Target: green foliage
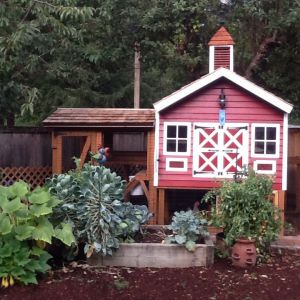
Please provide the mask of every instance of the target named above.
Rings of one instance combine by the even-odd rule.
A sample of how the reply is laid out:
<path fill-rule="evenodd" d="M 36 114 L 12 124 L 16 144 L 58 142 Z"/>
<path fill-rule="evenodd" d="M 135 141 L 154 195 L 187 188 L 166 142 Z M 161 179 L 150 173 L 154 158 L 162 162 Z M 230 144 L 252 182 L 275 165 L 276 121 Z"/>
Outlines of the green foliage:
<path fill-rule="evenodd" d="M 60 240 L 65 244 L 70 246 L 75 241 L 70 224 L 61 223 L 55 228 L 49 220 L 54 208 L 61 202 L 55 197 L 50 195 L 49 192 L 42 188 L 37 188 L 31 192 L 28 185 L 24 182 L 20 181 L 15 183 L 11 186 L 7 187 L 0 186 L 0 277 L 6 280 L 9 277 L 25 284 L 32 283 L 37 283 L 36 278 L 38 272 L 45 273 L 49 268 L 47 261 L 51 256 L 45 251 L 32 245 L 44 242 L 51 244 L 52 238 L 56 238 Z"/>
<path fill-rule="evenodd" d="M 219 197 L 219 202 L 212 212 L 218 220 L 220 225 L 224 228 L 225 240 L 227 245 L 231 246 L 237 238 L 242 237 L 256 240 L 256 245 L 259 255 L 263 256 L 267 251 L 271 241 L 275 240 L 278 235 L 281 228 L 280 211 L 271 203 L 270 198 L 272 194 L 272 179 L 266 176 L 256 175 L 254 171 L 250 171 L 247 178 L 241 182 L 229 181 L 224 182 L 222 186 L 218 189 L 214 190 L 205 196 L 206 201 L 215 197 Z"/>
<path fill-rule="evenodd" d="M 119 241 L 132 241 L 133 237 L 140 229 L 140 225 L 148 221 L 151 216 L 145 206 L 135 206 L 130 203 L 122 202 L 124 190 L 124 183 L 119 176 L 103 166 L 94 166 L 90 164 L 85 164 L 81 170 L 71 171 L 67 174 L 56 175 L 47 182 L 50 192 L 64 202 L 57 209 L 55 215 L 60 220 L 67 220 L 73 223 L 74 227 L 74 233 L 78 242 L 85 242 L 85 255 L 90 256 L 94 250 L 102 255 L 112 255 L 112 250 L 119 248 Z"/>
<path fill-rule="evenodd" d="M 119 277 L 118 279 L 114 280 L 113 285 L 114 283 L 115 288 L 119 291 L 123 290 L 129 287 L 129 282 L 124 279 L 125 278 Z"/>
<path fill-rule="evenodd" d="M 0 276 L 2 279 L 3 284 L 6 278 L 10 278 L 10 285 L 13 285 L 15 280 L 16 280 L 25 284 L 31 284 L 29 283 L 37 284 L 37 278 L 36 280 L 37 273 L 44 273 L 51 268 L 46 262 L 52 257 L 46 251 L 41 249 L 37 247 L 30 247 L 26 241 L 20 241 L 13 236 L 13 234 L 8 234 L 0 237 Z"/>
<path fill-rule="evenodd" d="M 186 211 L 175 212 L 172 218 L 172 223 L 168 227 L 169 230 L 172 230 L 172 235 L 167 237 L 165 240 L 166 243 L 176 243 L 180 245 L 184 245 L 188 251 L 194 251 L 196 246 L 196 242 L 207 237 L 209 235 L 207 230 L 205 226 L 207 224 L 206 220 L 198 217 L 190 210 Z"/>
<path fill-rule="evenodd" d="M 274 41 L 266 47 L 252 71 L 252 80 L 295 104 L 293 119 L 299 122 L 299 83 L 294 75 L 299 73 L 299 51 L 300 35 L 299 24 L 300 6 L 299 1 L 289 0 L 248 0 L 230 0 L 223 10 L 219 0 L 176 0 L 172 1 L 158 0 L 141 1 L 133 0 L 96 0 L 22 1 L 13 0 L 0 3 L 0 109 L 3 118 L 7 118 L 12 113 L 19 115 L 19 122 L 38 123 L 57 107 L 132 107 L 134 46 L 137 41 L 141 47 L 142 59 L 141 107 L 150 107 L 153 102 L 169 94 L 181 86 L 207 73 L 208 67 L 208 42 L 219 27 L 222 18 L 235 40 L 235 70 L 243 75 L 265 40 L 274 36 Z"/>

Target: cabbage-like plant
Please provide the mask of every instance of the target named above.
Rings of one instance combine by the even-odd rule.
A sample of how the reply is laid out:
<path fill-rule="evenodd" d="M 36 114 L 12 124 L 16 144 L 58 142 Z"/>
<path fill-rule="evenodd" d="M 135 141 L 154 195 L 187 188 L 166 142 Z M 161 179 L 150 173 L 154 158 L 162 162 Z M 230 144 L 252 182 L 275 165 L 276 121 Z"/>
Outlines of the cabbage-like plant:
<path fill-rule="evenodd" d="M 112 255 L 112 250 L 118 248 L 120 240 L 132 240 L 133 236 L 139 231 L 140 225 L 148 221 L 151 216 L 145 206 L 135 206 L 130 203 L 126 203 L 122 201 L 124 192 L 125 182 L 114 172 L 103 166 L 96 166 L 89 164 L 85 164 L 81 170 L 71 171 L 67 174 L 56 175 L 50 179 L 47 183 L 50 192 L 63 201 L 62 205 L 57 208 L 56 215 L 62 220 L 70 220 L 74 225 L 74 233 L 78 242 L 85 242 L 85 255 L 90 256 L 94 250 L 102 255 Z"/>
<path fill-rule="evenodd" d="M 168 236 L 165 240 L 166 243 L 176 243 L 180 245 L 184 245 L 188 251 L 194 251 L 196 247 L 196 242 L 199 240 L 204 239 L 210 235 L 206 229 L 207 221 L 198 217 L 194 214 L 192 210 L 185 211 L 175 212 L 172 218 L 172 223 L 168 227 L 169 230 L 172 230 L 172 235 Z"/>

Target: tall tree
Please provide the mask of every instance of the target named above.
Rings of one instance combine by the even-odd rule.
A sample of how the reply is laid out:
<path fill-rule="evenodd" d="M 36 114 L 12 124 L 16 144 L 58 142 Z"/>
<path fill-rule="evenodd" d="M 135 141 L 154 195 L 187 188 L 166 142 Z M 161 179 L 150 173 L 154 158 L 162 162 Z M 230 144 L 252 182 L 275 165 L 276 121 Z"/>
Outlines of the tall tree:
<path fill-rule="evenodd" d="M 223 20 L 236 41 L 235 70 L 294 103 L 296 107 L 300 107 L 299 98 L 300 89 L 297 77 L 299 73 L 299 1 L 291 0 L 233 0 L 229 1 L 209 0 L 31 0 L 7 0 L 0 3 L 0 111 L 3 118 L 23 113 L 22 122 L 29 121 L 37 123 L 58 106 L 81 107 L 133 107 L 133 74 L 134 46 L 137 41 L 141 45 L 142 65 L 141 107 L 151 107 L 151 103 L 208 72 L 208 42 Z"/>

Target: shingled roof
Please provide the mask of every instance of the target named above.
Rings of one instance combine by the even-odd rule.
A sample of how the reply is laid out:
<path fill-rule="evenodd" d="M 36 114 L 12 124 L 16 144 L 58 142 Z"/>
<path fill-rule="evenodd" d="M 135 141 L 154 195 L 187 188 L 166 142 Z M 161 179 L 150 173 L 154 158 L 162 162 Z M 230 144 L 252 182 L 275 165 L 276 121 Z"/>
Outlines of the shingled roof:
<path fill-rule="evenodd" d="M 225 27 L 221 27 L 210 40 L 208 45 L 210 46 L 227 45 L 233 45 L 235 44 L 231 36 L 227 30 L 226 31 Z"/>
<path fill-rule="evenodd" d="M 102 108 L 59 108 L 47 118 L 43 121 L 43 125 L 47 127 L 140 127 L 138 128 L 147 127 L 154 127 L 155 113 L 153 109 L 134 109 Z"/>

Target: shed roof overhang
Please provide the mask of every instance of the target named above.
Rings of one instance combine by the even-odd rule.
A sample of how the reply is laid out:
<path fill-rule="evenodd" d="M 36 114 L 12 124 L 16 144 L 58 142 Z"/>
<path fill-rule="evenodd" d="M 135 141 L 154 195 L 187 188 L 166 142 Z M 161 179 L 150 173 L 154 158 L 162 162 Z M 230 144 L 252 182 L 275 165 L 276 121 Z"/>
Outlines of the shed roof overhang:
<path fill-rule="evenodd" d="M 153 128 L 155 117 L 154 109 L 134 109 L 102 108 L 59 108 L 43 121 L 43 125 L 46 127 L 73 128 L 87 127 L 94 128 L 118 128 L 122 127 L 133 128 Z"/>
<path fill-rule="evenodd" d="M 194 93 L 198 91 L 212 83 L 222 78 L 225 78 L 242 88 L 258 97 L 264 101 L 286 113 L 290 113 L 293 107 L 291 104 L 260 87 L 243 77 L 227 69 L 223 68 L 219 68 L 213 72 L 208 74 L 176 91 L 170 95 L 165 97 L 159 101 L 154 104 L 155 110 L 159 112 L 173 105 Z"/>

